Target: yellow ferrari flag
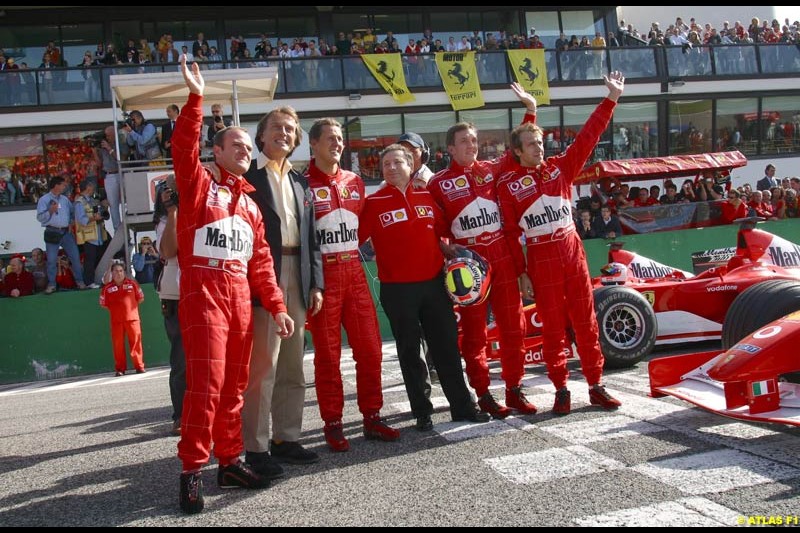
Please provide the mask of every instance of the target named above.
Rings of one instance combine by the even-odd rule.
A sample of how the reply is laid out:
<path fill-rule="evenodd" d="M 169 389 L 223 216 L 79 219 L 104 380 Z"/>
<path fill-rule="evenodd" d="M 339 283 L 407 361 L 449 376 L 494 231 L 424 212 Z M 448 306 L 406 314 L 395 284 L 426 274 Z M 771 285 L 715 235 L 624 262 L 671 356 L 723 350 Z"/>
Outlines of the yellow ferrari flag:
<path fill-rule="evenodd" d="M 392 53 L 390 54 L 365 54 L 361 55 L 364 62 L 374 77 L 385 90 L 391 95 L 393 99 L 399 103 L 407 103 L 415 100 L 414 96 L 409 90 L 406 83 L 402 63 L 402 59 L 400 53 Z"/>
<path fill-rule="evenodd" d="M 536 98 L 538 104 L 550 104 L 550 97 L 544 49 L 521 49 L 519 50 L 507 50 L 509 60 L 518 83 L 527 91 Z"/>
<path fill-rule="evenodd" d="M 438 70 L 445 90 L 449 96 L 453 110 L 470 109 L 482 107 L 484 103 L 477 73 L 474 50 L 467 52 L 437 52 L 435 56 Z"/>

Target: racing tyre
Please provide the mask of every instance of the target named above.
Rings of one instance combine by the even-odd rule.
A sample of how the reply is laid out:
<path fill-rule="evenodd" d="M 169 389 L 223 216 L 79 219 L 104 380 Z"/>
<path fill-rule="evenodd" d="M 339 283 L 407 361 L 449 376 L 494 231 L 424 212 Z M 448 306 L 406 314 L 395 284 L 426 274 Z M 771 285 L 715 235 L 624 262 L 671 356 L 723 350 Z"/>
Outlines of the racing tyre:
<path fill-rule="evenodd" d="M 736 297 L 727 311 L 722 328 L 722 346 L 726 351 L 742 339 L 765 325 L 794 311 L 800 310 L 800 282 L 793 280 L 768 280 L 749 287 Z"/>
<path fill-rule="evenodd" d="M 652 307 L 640 293 L 630 288 L 618 286 L 598 288 L 594 293 L 594 303 L 599 329 L 599 338 L 606 368 L 628 368 L 639 362 L 653 350 L 657 335 L 657 320 Z"/>

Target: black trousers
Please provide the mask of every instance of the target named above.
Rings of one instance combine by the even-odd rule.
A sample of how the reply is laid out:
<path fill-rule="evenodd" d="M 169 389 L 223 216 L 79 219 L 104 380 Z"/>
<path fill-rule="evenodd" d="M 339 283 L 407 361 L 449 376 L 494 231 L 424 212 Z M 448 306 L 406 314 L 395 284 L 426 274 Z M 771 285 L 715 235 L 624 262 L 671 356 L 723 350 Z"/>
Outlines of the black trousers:
<path fill-rule="evenodd" d="M 451 301 L 446 294 L 442 274 L 429 281 L 409 283 L 381 283 L 380 301 L 390 323 L 397 347 L 399 361 L 412 413 L 416 417 L 432 413 L 433 408 L 429 398 L 431 386 L 426 361 L 420 354 L 420 343 L 423 330 L 430 355 L 437 370 L 440 383 L 450 405 L 451 414 L 457 416 L 472 411 L 472 400 L 464 380 L 457 338 L 457 325 Z"/>
<path fill-rule="evenodd" d="M 186 363 L 180 326 L 178 318 L 178 300 L 170 300 L 162 299 L 161 301 L 166 333 L 171 346 L 170 353 L 170 370 L 169 383 L 171 400 L 173 407 L 172 421 L 181 420 L 182 408 L 186 387 Z"/>

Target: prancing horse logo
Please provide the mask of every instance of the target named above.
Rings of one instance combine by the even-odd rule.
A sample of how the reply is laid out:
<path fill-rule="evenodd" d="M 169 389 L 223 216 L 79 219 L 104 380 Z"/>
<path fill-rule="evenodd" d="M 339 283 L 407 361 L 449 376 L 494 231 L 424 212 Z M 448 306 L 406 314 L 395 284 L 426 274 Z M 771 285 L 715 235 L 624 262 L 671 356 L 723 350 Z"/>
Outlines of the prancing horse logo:
<path fill-rule="evenodd" d="M 454 63 L 454 64 L 452 69 L 448 71 L 448 76 L 454 78 L 459 85 L 462 90 L 465 84 L 469 79 L 469 73 L 465 76 L 462 72 L 462 67 L 461 63 Z"/>
<path fill-rule="evenodd" d="M 532 84 L 535 82 L 539 75 L 539 71 L 537 67 L 535 74 L 531 68 L 532 66 L 532 62 L 530 58 L 525 58 L 522 65 L 519 68 L 520 73 L 524 74 L 528 77 L 528 81 Z"/>
<path fill-rule="evenodd" d="M 386 79 L 389 83 L 393 83 L 396 74 L 393 70 L 391 73 L 391 77 L 387 74 L 388 64 L 384 61 L 379 61 L 377 65 L 377 72 Z"/>

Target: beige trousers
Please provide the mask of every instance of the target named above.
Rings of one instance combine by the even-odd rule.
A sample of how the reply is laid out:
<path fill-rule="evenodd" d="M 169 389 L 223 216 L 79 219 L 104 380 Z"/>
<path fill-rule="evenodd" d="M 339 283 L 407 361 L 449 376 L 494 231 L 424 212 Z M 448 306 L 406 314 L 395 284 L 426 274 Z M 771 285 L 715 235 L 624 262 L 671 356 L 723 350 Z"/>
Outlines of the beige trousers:
<path fill-rule="evenodd" d="M 268 452 L 270 439 L 282 441 L 298 441 L 300 437 L 306 385 L 303 369 L 304 339 L 306 312 L 300 282 L 300 256 L 283 255 L 282 260 L 281 276 L 279 282 L 289 314 L 294 321 L 295 331 L 290 339 L 282 339 L 278 336 L 276 323 L 263 307 L 253 308 L 253 347 L 251 357 L 249 382 L 244 394 L 244 405 L 242 411 L 243 440 L 246 452 Z M 270 435 L 270 423 L 272 423 L 272 435 Z"/>

